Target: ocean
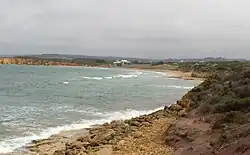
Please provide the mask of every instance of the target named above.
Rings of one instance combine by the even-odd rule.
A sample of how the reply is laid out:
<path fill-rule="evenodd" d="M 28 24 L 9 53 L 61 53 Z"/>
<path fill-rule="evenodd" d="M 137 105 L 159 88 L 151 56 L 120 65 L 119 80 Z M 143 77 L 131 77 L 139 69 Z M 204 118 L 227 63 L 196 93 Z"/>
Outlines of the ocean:
<path fill-rule="evenodd" d="M 131 70 L 118 68 L 107 69 L 103 68 L 63 67 L 53 66 L 34 66 L 0 65 L 0 153 L 8 153 L 20 149 L 26 144 L 37 139 L 47 138 L 52 135 L 64 131 L 81 129 L 90 127 L 91 125 L 100 124 L 114 120 L 127 119 L 141 115 L 150 113 L 174 102 L 191 89 L 192 89 L 197 81 L 190 81 L 172 78 L 165 74 L 156 72 Z"/>

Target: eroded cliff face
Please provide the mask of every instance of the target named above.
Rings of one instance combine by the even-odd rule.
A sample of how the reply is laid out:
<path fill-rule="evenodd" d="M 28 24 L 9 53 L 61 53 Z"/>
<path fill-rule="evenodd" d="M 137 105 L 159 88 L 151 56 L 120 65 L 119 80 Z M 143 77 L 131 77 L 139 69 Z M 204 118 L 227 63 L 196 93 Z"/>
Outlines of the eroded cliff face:
<path fill-rule="evenodd" d="M 62 65 L 73 66 L 77 66 L 78 64 L 68 61 L 59 61 L 38 59 L 21 58 L 0 58 L 0 64 L 9 64 L 26 65 L 42 65 L 46 66 L 55 65 Z"/>

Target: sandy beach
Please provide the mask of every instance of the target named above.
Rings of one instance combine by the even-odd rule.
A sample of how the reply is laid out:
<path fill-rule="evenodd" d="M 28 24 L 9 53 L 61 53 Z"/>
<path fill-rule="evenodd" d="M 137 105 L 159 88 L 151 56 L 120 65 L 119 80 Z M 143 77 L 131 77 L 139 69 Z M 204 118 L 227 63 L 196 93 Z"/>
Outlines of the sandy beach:
<path fill-rule="evenodd" d="M 206 79 L 204 78 L 198 77 L 194 77 L 192 76 L 192 72 L 185 72 L 179 71 L 175 69 L 171 69 L 171 71 L 169 66 L 166 67 L 165 65 L 152 66 L 140 65 L 130 66 L 131 65 L 123 67 L 127 69 L 140 70 L 150 71 L 164 73 L 169 77 L 172 78 L 177 78 L 185 80 L 192 80 L 203 81 Z"/>

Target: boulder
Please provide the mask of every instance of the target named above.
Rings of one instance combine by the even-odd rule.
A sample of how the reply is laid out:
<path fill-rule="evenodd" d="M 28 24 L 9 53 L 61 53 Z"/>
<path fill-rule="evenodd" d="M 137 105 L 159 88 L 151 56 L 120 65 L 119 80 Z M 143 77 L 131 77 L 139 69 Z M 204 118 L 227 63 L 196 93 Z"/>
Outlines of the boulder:
<path fill-rule="evenodd" d="M 97 146 L 101 144 L 102 143 L 106 143 L 106 142 L 111 140 L 115 134 L 115 131 L 113 129 L 109 129 L 104 133 L 100 133 L 94 136 L 90 143 L 91 146 Z"/>
<path fill-rule="evenodd" d="M 65 155 L 65 151 L 63 150 L 57 150 L 52 154 L 55 155 Z"/>
<path fill-rule="evenodd" d="M 118 143 L 118 145 L 125 145 L 126 141 L 124 140 L 120 140 Z"/>
<path fill-rule="evenodd" d="M 141 126 L 145 126 L 148 127 L 152 125 L 148 122 L 143 122 L 142 121 Z"/>
<path fill-rule="evenodd" d="M 77 138 L 76 141 L 85 142 L 90 142 L 91 140 L 90 136 L 88 135 L 89 136 L 81 137 Z"/>
<path fill-rule="evenodd" d="M 140 123 L 139 122 L 135 120 L 131 120 L 130 125 L 133 126 L 140 126 Z"/>
<path fill-rule="evenodd" d="M 81 150 L 86 150 L 85 147 L 86 147 L 90 144 L 86 145 L 86 143 L 82 142 L 84 143 L 82 143 L 78 141 L 73 141 L 75 142 L 68 144 L 70 143 L 65 144 L 66 146 L 66 150 L 74 149 Z"/>
<path fill-rule="evenodd" d="M 137 131 L 133 134 L 135 138 L 139 138 L 144 134 L 142 132 L 138 131 Z"/>
<path fill-rule="evenodd" d="M 165 139 L 165 143 L 166 145 L 170 145 L 170 146 L 179 141 L 180 141 L 180 138 L 178 136 L 171 134 L 173 135 L 168 135 Z"/>

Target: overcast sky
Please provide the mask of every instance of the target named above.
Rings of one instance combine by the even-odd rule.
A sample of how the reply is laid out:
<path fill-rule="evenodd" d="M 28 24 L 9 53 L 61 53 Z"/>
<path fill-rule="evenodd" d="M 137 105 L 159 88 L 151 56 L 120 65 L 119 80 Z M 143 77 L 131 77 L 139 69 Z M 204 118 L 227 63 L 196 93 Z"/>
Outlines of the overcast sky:
<path fill-rule="evenodd" d="M 50 53 L 73 54 L 96 55 L 119 56 L 142 57 L 148 58 L 189 57 L 221 56 L 223 57 L 250 58 L 250 0 L 0 0 L 0 55 L 5 54 L 25 54 Z"/>

